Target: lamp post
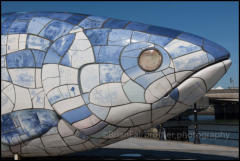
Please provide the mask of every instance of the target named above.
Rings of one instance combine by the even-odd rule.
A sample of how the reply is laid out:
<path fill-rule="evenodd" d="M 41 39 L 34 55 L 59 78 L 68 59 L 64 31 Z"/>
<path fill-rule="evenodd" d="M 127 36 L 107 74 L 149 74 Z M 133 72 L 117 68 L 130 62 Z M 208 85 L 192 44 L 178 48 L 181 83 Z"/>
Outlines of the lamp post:
<path fill-rule="evenodd" d="M 195 102 L 194 107 L 194 125 L 195 131 L 194 140 L 194 144 L 200 144 L 200 140 L 198 131 L 198 127 L 197 112 L 197 107 Z"/>

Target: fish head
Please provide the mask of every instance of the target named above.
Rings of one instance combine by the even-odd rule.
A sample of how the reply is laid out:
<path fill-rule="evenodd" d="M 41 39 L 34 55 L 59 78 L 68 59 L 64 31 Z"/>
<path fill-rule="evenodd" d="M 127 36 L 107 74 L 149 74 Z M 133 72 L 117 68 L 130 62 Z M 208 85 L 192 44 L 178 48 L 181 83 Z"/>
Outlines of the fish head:
<path fill-rule="evenodd" d="M 99 79 L 99 83 L 90 93 L 90 101 L 95 106 L 109 107 L 105 121 L 120 126 L 134 126 L 148 124 L 157 120 L 157 123 L 162 122 L 179 114 L 189 108 L 209 91 L 223 76 L 227 71 L 231 64 L 230 55 L 226 49 L 215 43 L 204 38 L 188 33 L 163 27 L 154 26 L 133 22 L 128 22 L 124 28 L 111 28 L 114 24 L 109 25 L 108 20 L 101 29 L 87 29 L 84 31 L 90 42 L 94 50 L 96 64 L 95 64 L 98 76 L 94 77 Z M 138 120 L 132 124 L 125 120 Z M 118 20 L 113 21 L 119 25 L 122 21 Z M 139 121 L 141 119 L 146 121 Z"/>

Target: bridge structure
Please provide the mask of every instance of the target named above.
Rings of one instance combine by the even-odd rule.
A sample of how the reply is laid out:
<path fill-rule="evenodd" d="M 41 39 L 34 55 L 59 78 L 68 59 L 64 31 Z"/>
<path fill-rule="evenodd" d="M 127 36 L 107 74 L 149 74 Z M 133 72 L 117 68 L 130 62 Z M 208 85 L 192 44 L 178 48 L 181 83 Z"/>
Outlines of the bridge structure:
<path fill-rule="evenodd" d="M 215 101 L 220 101 L 235 102 L 239 102 L 239 90 L 238 88 L 234 88 L 232 89 L 213 89 L 208 92 L 205 96 L 206 98 L 207 96 L 210 100 Z"/>
<path fill-rule="evenodd" d="M 239 110 L 239 89 L 235 88 L 236 89 L 212 89 L 204 96 L 208 98 L 209 102 L 210 105 L 214 107 L 215 119 L 236 119 L 238 118 Z"/>
<path fill-rule="evenodd" d="M 239 108 L 239 88 L 232 88 L 230 89 L 212 89 L 207 93 L 201 99 L 196 102 L 198 112 L 199 111 L 205 111 L 206 114 L 214 114 L 216 119 L 233 119 L 238 118 Z M 192 114 L 192 113 L 194 106 L 191 106 L 193 107 L 188 110 L 182 115 L 187 115 Z"/>

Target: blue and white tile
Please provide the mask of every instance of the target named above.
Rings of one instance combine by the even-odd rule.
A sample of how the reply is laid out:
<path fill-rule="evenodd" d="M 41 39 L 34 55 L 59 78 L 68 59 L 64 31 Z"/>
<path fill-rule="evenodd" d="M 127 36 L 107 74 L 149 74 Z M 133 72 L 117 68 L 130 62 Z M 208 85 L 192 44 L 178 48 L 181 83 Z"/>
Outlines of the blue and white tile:
<path fill-rule="evenodd" d="M 38 50 L 31 50 L 33 54 L 35 59 L 36 67 L 38 68 L 42 67 L 42 66 L 44 59 L 46 53 L 42 51 Z"/>
<path fill-rule="evenodd" d="M 82 90 L 85 94 L 85 92 L 90 92 L 91 90 L 92 89 L 98 85 L 99 85 L 100 80 L 99 75 L 99 65 L 97 64 L 91 64 L 93 65 L 88 65 L 82 68 L 80 75 L 81 86 Z M 92 74 L 89 74 L 90 73 Z"/>
<path fill-rule="evenodd" d="M 71 66 L 75 68 L 79 68 L 84 65 L 89 63 L 93 63 L 94 61 L 94 56 L 92 48 L 89 48 L 84 51 L 78 51 L 68 50 L 68 53 L 67 54 L 70 58 Z"/>
<path fill-rule="evenodd" d="M 56 125 L 55 127 L 50 128 L 47 132 L 42 135 L 42 137 L 45 136 L 56 134 L 58 133 Z"/>
<path fill-rule="evenodd" d="M 107 106 L 107 107 L 111 106 L 115 106 L 129 103 L 129 101 L 123 91 L 121 83 L 107 83 L 109 84 L 104 84 L 97 87 L 92 90 L 90 94 L 90 102 L 96 105 L 103 106 Z M 117 98 L 119 99 L 116 99 Z"/>
<path fill-rule="evenodd" d="M 7 81 L 11 82 L 11 79 L 9 74 L 7 68 L 1 68 L 1 79 Z"/>
<path fill-rule="evenodd" d="M 124 28 L 124 26 L 129 22 L 124 20 L 114 19 L 111 18 L 109 19 L 104 23 L 103 27 L 106 28 Z"/>
<path fill-rule="evenodd" d="M 80 138 L 75 136 L 66 136 L 68 137 L 64 137 L 63 139 L 66 144 L 70 146 L 75 145 L 81 144 L 82 143 L 86 141 L 86 140 Z"/>
<path fill-rule="evenodd" d="M 175 100 L 168 95 L 169 96 L 165 97 L 162 98 L 156 102 L 152 104 L 152 110 L 155 110 L 160 108 L 161 110 L 161 108 L 169 106 L 169 107 L 173 106 L 176 102 Z"/>
<path fill-rule="evenodd" d="M 3 92 L 1 92 L 1 115 L 8 113 L 12 111 L 14 107 L 14 105 L 11 101 L 9 97 Z"/>
<path fill-rule="evenodd" d="M 35 69 L 33 68 L 27 68 L 23 69 L 9 69 L 9 73 L 14 84 L 24 87 L 29 88 L 35 88 L 35 79 L 36 81 L 35 73 Z"/>
<path fill-rule="evenodd" d="M 168 92 L 172 89 L 171 85 L 168 80 L 164 77 L 160 78 L 162 79 L 159 79 L 151 84 L 147 89 L 145 94 L 145 98 L 147 103 L 152 103 L 160 99 L 161 98 Z"/>
<path fill-rule="evenodd" d="M 54 77 L 52 78 L 48 78 L 42 81 L 42 83 L 45 93 L 47 93 L 54 88 L 58 87 L 59 85 L 60 87 L 60 78 L 58 77 Z"/>
<path fill-rule="evenodd" d="M 40 139 L 41 138 L 35 138 L 35 139 L 28 141 L 24 142 L 21 148 L 21 150 L 23 154 L 28 153 L 32 153 L 33 156 L 35 152 L 36 155 L 36 153 L 39 154 L 39 153 L 44 156 L 43 154 L 45 153 L 44 151 L 44 147 Z"/>
<path fill-rule="evenodd" d="M 90 110 L 89 110 L 87 106 L 83 105 L 83 106 L 67 111 L 65 113 L 61 114 L 61 117 L 69 123 L 72 124 L 81 120 L 83 120 L 91 116 L 92 114 Z"/>
<path fill-rule="evenodd" d="M 135 66 L 137 67 L 130 68 L 125 71 L 125 72 L 130 78 L 134 80 L 138 77 L 144 75 L 146 72 L 142 70 L 139 66 Z"/>
<path fill-rule="evenodd" d="M 32 99 L 33 104 L 33 108 L 42 108 L 43 109 L 44 108 L 45 96 L 44 91 L 43 91 L 39 93 Z"/>
<path fill-rule="evenodd" d="M 80 22 L 81 23 L 77 24 L 85 29 L 98 28 L 100 28 L 101 27 L 105 20 L 106 22 L 107 18 L 95 16 L 90 16 L 88 17 Z"/>
<path fill-rule="evenodd" d="M 5 68 L 4 67 L 6 68 L 6 56 L 1 56 L 1 68 Z"/>
<path fill-rule="evenodd" d="M 36 88 L 41 88 L 42 86 L 42 69 L 36 69 L 36 74 L 35 72 L 36 76 L 35 74 L 36 78 L 36 81 L 35 79 L 36 84 Z"/>
<path fill-rule="evenodd" d="M 207 53 L 208 61 L 209 65 L 210 64 L 215 62 L 215 59 L 211 54 Z"/>
<path fill-rule="evenodd" d="M 181 34 L 177 37 L 178 39 L 193 43 L 194 44 L 200 46 L 204 45 L 203 44 L 203 38 L 199 37 L 199 36 L 188 33 L 183 33 Z"/>
<path fill-rule="evenodd" d="M 123 120 L 119 123 L 116 125 L 123 127 L 132 127 L 133 125 L 132 121 L 128 118 L 127 118 Z"/>
<path fill-rule="evenodd" d="M 126 26 L 126 30 L 127 29 L 138 31 L 146 31 L 149 26 L 149 25 L 141 23 L 135 22 L 131 22 Z"/>
<path fill-rule="evenodd" d="M 58 64 L 45 64 L 44 66 L 43 64 L 42 71 L 42 79 L 43 81 L 47 78 L 59 77 L 59 69 Z"/>
<path fill-rule="evenodd" d="M 74 33 L 83 32 L 83 28 L 82 28 L 78 26 L 74 26 L 70 32 L 68 33 Z"/>
<path fill-rule="evenodd" d="M 176 39 L 173 40 L 164 47 L 164 49 L 168 51 L 168 53 L 173 57 L 171 58 L 176 58 L 183 55 L 194 52 L 201 50 L 201 47 L 198 46 L 188 42 Z"/>
<path fill-rule="evenodd" d="M 203 80 L 204 80 L 207 90 L 211 89 L 222 76 L 226 73 L 225 68 L 225 67 L 224 63 L 220 62 L 221 63 L 218 63 L 214 65 L 212 65 L 201 70 L 193 75 L 192 77 L 201 78 Z M 225 62 L 226 64 L 226 61 Z"/>
<path fill-rule="evenodd" d="M 154 44 L 145 42 L 136 42 L 138 43 L 133 43 L 129 45 L 124 48 L 124 52 L 131 51 L 132 50 L 143 49 L 147 48 L 154 47 Z"/>
<path fill-rule="evenodd" d="M 47 49 L 50 45 L 50 41 L 46 39 L 36 36 L 32 35 L 29 35 L 27 39 L 27 48 L 30 49 L 35 49 L 39 50 L 46 51 Z"/>
<path fill-rule="evenodd" d="M 30 22 L 28 26 L 27 33 L 35 34 L 38 35 L 40 31 L 44 28 L 45 25 L 51 21 L 52 20 L 46 17 L 34 17 Z"/>
<path fill-rule="evenodd" d="M 86 151 L 84 150 L 86 150 L 86 146 L 85 148 L 84 144 L 79 144 L 77 145 L 73 145 L 69 146 L 70 148 L 76 152 Z"/>
<path fill-rule="evenodd" d="M 60 88 L 54 88 L 54 89 L 48 92 L 47 95 L 49 101 L 51 105 L 55 104 L 55 103 L 60 101 L 64 99 L 64 98 L 61 93 L 59 89 Z"/>
<path fill-rule="evenodd" d="M 5 45 L 1 45 L 1 55 L 6 55 L 7 53 L 7 46 Z"/>
<path fill-rule="evenodd" d="M 63 13 L 59 12 L 57 13 L 49 12 L 49 14 L 44 16 L 49 17 L 53 19 L 57 19 L 63 21 L 67 20 L 68 18 L 72 16 L 72 14 L 70 13 Z"/>
<path fill-rule="evenodd" d="M 131 43 L 142 42 L 148 42 L 150 35 L 142 32 L 134 31 L 131 39 Z"/>
<path fill-rule="evenodd" d="M 176 82 L 175 74 L 174 73 L 172 74 L 168 74 L 166 77 L 168 80 L 172 85 L 173 86 Z"/>
<path fill-rule="evenodd" d="M 202 67 L 208 64 L 208 60 L 206 52 L 205 52 L 201 50 L 202 51 L 194 52 L 194 53 L 183 56 L 180 57 L 173 60 L 173 64 L 174 62 L 176 72 L 184 70 L 193 70 L 193 71 L 197 70 Z"/>
<path fill-rule="evenodd" d="M 93 46 L 93 51 L 96 59 L 97 58 L 98 58 L 99 53 L 101 48 L 101 46 Z"/>
<path fill-rule="evenodd" d="M 15 104 L 14 111 L 25 109 L 29 109 L 32 108 L 32 103 L 30 94 L 28 90 L 28 89 L 17 86 L 14 86 L 16 95 L 16 100 Z"/>
<path fill-rule="evenodd" d="M 11 34 L 13 35 L 8 35 L 7 42 L 7 53 L 9 53 L 13 52 L 18 51 L 18 45 L 15 44 L 18 44 L 19 34 Z"/>
<path fill-rule="evenodd" d="M 155 48 L 159 50 L 162 56 L 162 60 L 163 60 L 161 65 L 157 70 L 157 71 L 161 71 L 169 67 L 170 67 L 172 60 L 166 51 L 167 50 L 165 50 L 161 47 L 157 45 L 155 45 Z"/>
<path fill-rule="evenodd" d="M 70 93 L 68 87 L 68 85 L 62 85 L 58 87 L 64 99 L 72 97 L 70 95 Z"/>
<path fill-rule="evenodd" d="M 60 81 L 60 85 L 71 84 L 78 84 L 78 70 L 73 68 L 67 67 L 60 65 L 59 65 Z"/>
<path fill-rule="evenodd" d="M 130 80 L 130 79 L 125 73 L 124 71 L 121 78 L 121 81 L 123 85 L 127 83 L 126 82 Z"/>
<path fill-rule="evenodd" d="M 84 32 L 80 31 L 82 32 L 77 32 L 75 38 L 77 40 L 81 39 L 82 40 L 88 40 L 88 39 Z"/>
<path fill-rule="evenodd" d="M 77 108 L 85 104 L 81 96 L 78 96 L 74 97 L 66 99 L 61 100 L 54 104 L 53 107 L 58 114 L 61 115 L 66 112 L 70 110 L 76 109 Z"/>
<path fill-rule="evenodd" d="M 20 50 L 22 51 L 18 51 L 8 54 L 6 57 L 7 64 L 8 68 L 14 68 L 35 67 L 35 62 L 32 52 L 29 50 Z"/>
<path fill-rule="evenodd" d="M 75 39 L 73 42 L 73 43 L 70 48 L 70 50 L 72 50 L 77 51 L 75 50 L 80 51 L 84 51 L 91 47 L 91 45 L 89 41 L 90 40 L 84 39 Z"/>
<path fill-rule="evenodd" d="M 90 41 L 92 46 L 101 45 L 107 45 L 107 41 L 109 33 L 112 30 L 110 29 L 94 29 L 90 30 L 85 30 L 85 32 L 87 36 Z"/>
<path fill-rule="evenodd" d="M 160 72 L 156 72 L 147 74 L 145 74 L 136 78 L 135 81 L 146 89 L 150 84 L 158 79 L 162 78 L 164 75 L 161 71 Z"/>
<path fill-rule="evenodd" d="M 6 45 L 7 45 L 7 41 L 8 35 L 1 35 L 1 46 Z"/>
<path fill-rule="evenodd" d="M 132 68 L 136 66 L 138 66 L 138 58 L 136 57 L 123 57 L 122 55 L 121 60 L 121 65 L 124 70 L 126 70 L 130 68 Z"/>
<path fill-rule="evenodd" d="M 74 133 L 76 129 L 68 123 L 62 119 L 58 122 L 58 127 L 59 135 L 60 133 L 61 137 L 65 137 L 74 135 Z"/>
<path fill-rule="evenodd" d="M 15 92 L 14 88 L 12 84 L 11 84 L 5 88 L 3 88 L 5 89 L 0 92 L 3 92 L 7 97 L 8 95 L 8 97 L 12 103 L 15 103 Z"/>
<path fill-rule="evenodd" d="M 176 80 L 179 84 L 180 83 L 194 72 L 192 71 L 183 71 L 181 72 L 176 72 L 175 74 Z"/>
<path fill-rule="evenodd" d="M 26 48 L 27 34 L 20 34 L 19 41 L 19 50 L 24 50 Z"/>
<path fill-rule="evenodd" d="M 229 51 L 228 51 L 223 47 L 209 40 L 204 39 L 203 42 L 203 50 L 212 55 L 215 59 L 217 62 L 217 60 L 226 59 L 230 57 Z"/>
<path fill-rule="evenodd" d="M 14 21 L 11 25 L 11 26 L 8 31 L 8 34 L 15 34 L 20 33 L 18 34 L 25 33 L 26 33 L 29 21 L 16 21 L 18 20 Z"/>
<path fill-rule="evenodd" d="M 124 47 L 118 46 L 102 46 L 99 53 L 98 57 L 96 57 L 96 62 L 99 63 L 106 63 L 119 64 L 119 60 L 120 54 L 123 48 Z"/>
<path fill-rule="evenodd" d="M 107 126 L 95 134 L 93 135 L 91 135 L 91 137 L 98 138 L 102 138 L 108 135 L 113 131 L 117 128 L 116 127 L 111 125 L 109 125 Z"/>
<path fill-rule="evenodd" d="M 46 26 L 44 28 L 40 33 L 39 35 L 49 40 L 55 41 L 55 40 L 64 35 L 70 32 L 73 27 L 73 25 L 71 25 L 71 24 L 56 20 L 54 20 L 51 22 Z"/>
<path fill-rule="evenodd" d="M 125 105 L 113 107 L 111 108 L 107 118 L 106 121 L 112 124 L 117 124 L 122 121 L 126 119 L 128 117 L 137 113 L 145 111 L 152 109 L 151 108 L 150 104 L 136 103 L 130 103 Z"/>
<path fill-rule="evenodd" d="M 115 45 L 124 46 L 129 44 L 131 39 L 132 32 L 131 30 L 115 29 L 111 29 L 113 30 L 109 33 L 108 42 L 109 45 Z"/>
<path fill-rule="evenodd" d="M 121 76 L 123 71 L 122 70 L 120 66 L 119 65 L 109 64 L 100 64 L 100 82 L 101 84 L 104 83 L 116 82 L 120 82 L 121 80 Z"/>
<path fill-rule="evenodd" d="M 123 84 L 123 89 L 125 93 L 130 101 L 131 102 L 140 102 L 145 103 L 145 100 L 144 95 L 145 91 L 144 88 L 139 85 L 135 82 L 131 80 L 129 80 L 124 86 Z"/>
<path fill-rule="evenodd" d="M 175 38 L 180 34 L 183 32 L 178 30 L 162 27 L 158 26 L 149 26 L 146 31 L 147 32 L 153 34 L 164 36 L 171 37 L 171 38 Z"/>
<path fill-rule="evenodd" d="M 83 99 L 85 103 L 85 104 L 89 104 L 90 103 L 89 100 L 89 93 L 85 93 L 83 94 L 82 95 Z"/>
<path fill-rule="evenodd" d="M 163 47 L 172 40 L 172 38 L 164 36 L 156 35 L 151 35 L 150 40 L 149 38 L 149 42 L 160 46 Z"/>
<path fill-rule="evenodd" d="M 104 107 L 95 105 L 90 103 L 88 106 L 92 113 L 102 120 L 105 120 L 107 116 L 109 111 L 109 107 Z"/>
<path fill-rule="evenodd" d="M 164 69 L 163 71 L 164 75 L 168 75 L 174 73 L 174 68 L 169 68 L 171 67 Z"/>
<path fill-rule="evenodd" d="M 152 110 L 152 121 L 155 121 L 161 118 L 166 115 L 166 113 L 173 107 L 171 106 L 163 106 L 161 107 L 160 107 L 156 109 Z"/>
<path fill-rule="evenodd" d="M 139 56 L 143 50 L 144 49 L 135 49 L 126 51 L 125 49 L 127 48 L 125 48 L 121 55 L 121 59 L 126 58 L 124 59 L 129 58 L 133 58 L 138 59 Z"/>
<path fill-rule="evenodd" d="M 68 85 L 69 92 L 71 97 L 74 97 L 80 95 L 79 85 Z"/>
<path fill-rule="evenodd" d="M 151 111 L 143 111 L 145 112 L 137 113 L 137 114 L 130 117 L 130 118 L 132 121 L 134 126 L 138 126 L 144 124 L 150 123 L 151 121 Z"/>
<path fill-rule="evenodd" d="M 76 34 L 69 34 L 64 36 L 63 36 L 55 41 L 52 45 L 51 48 L 52 48 L 61 56 L 63 56 L 69 48 L 73 41 L 74 41 L 75 35 Z M 82 45 L 81 43 L 80 47 Z"/>
<path fill-rule="evenodd" d="M 12 84 L 12 83 L 2 80 L 1 81 L 1 91 L 8 86 Z"/>
<path fill-rule="evenodd" d="M 81 129 L 81 132 L 85 135 L 89 136 L 89 135 L 93 134 L 102 129 L 106 126 L 107 126 L 107 123 L 103 121 L 100 122 L 93 126 L 85 129 Z"/>
<path fill-rule="evenodd" d="M 57 147 L 55 148 L 63 147 L 67 146 L 62 139 L 60 135 L 59 137 L 59 134 L 55 134 L 53 135 L 45 136 L 41 137 L 41 139 L 44 145 L 46 151 L 51 150 L 48 148 L 52 148 Z"/>
<path fill-rule="evenodd" d="M 204 96 L 207 90 L 206 91 L 206 87 L 203 81 L 199 78 L 190 78 L 186 80 L 178 86 L 179 96 L 179 101 L 185 104 L 190 105 L 191 105 L 203 96 Z"/>
<path fill-rule="evenodd" d="M 84 119 L 74 123 L 71 125 L 80 130 L 83 129 L 91 127 L 95 125 L 99 122 L 101 121 L 94 115 L 92 115 Z"/>

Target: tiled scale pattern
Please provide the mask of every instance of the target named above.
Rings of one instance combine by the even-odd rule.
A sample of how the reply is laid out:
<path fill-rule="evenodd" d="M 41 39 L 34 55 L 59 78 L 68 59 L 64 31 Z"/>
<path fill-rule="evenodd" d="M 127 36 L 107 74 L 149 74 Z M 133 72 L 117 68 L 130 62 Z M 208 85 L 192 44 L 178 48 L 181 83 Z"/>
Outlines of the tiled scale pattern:
<path fill-rule="evenodd" d="M 35 13 L 11 13 L 2 15 L 1 38 L 1 122 L 2 126 L 1 130 L 2 156 L 10 157 L 15 153 L 25 156 L 52 156 L 66 154 L 104 146 L 123 139 L 141 130 L 146 129 L 171 118 L 185 110 L 212 87 L 225 74 L 231 63 L 228 52 L 220 46 L 206 39 L 187 33 L 162 27 L 158 27 L 140 23 L 103 17 L 79 14 L 65 13 L 33 12 Z M 142 51 L 154 48 L 161 53 L 162 61 L 160 67 L 153 71 L 145 71 L 139 65 L 139 57 Z"/>

